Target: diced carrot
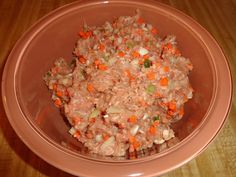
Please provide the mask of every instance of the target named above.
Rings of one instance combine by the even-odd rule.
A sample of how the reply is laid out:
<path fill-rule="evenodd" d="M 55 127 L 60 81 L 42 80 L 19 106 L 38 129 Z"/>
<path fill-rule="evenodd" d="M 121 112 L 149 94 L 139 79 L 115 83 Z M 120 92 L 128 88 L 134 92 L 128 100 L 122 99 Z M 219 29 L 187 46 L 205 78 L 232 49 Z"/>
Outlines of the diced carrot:
<path fill-rule="evenodd" d="M 130 144 L 129 148 L 129 152 L 134 152 L 135 149 L 134 148 L 133 144 Z"/>
<path fill-rule="evenodd" d="M 133 143 L 134 149 L 138 150 L 136 149 L 140 147 L 140 143 L 137 141 L 136 141 Z"/>
<path fill-rule="evenodd" d="M 139 65 L 143 65 L 144 64 L 144 60 L 142 59 L 139 60 Z"/>
<path fill-rule="evenodd" d="M 145 60 L 149 58 L 149 56 L 150 55 L 146 54 L 143 56 L 143 60 L 144 58 Z"/>
<path fill-rule="evenodd" d="M 175 51 L 175 55 L 180 56 L 181 56 L 181 54 L 180 50 L 176 49 Z"/>
<path fill-rule="evenodd" d="M 135 58 L 139 58 L 140 56 L 140 55 L 137 51 L 133 51 L 132 54 L 133 57 Z"/>
<path fill-rule="evenodd" d="M 56 100 L 55 98 L 54 104 L 58 107 L 59 107 L 63 104 L 62 103 L 61 99 L 57 98 Z"/>
<path fill-rule="evenodd" d="M 72 123 L 73 125 L 77 125 L 77 124 L 81 123 L 82 119 L 79 117 L 75 117 L 73 118 L 72 119 Z"/>
<path fill-rule="evenodd" d="M 176 102 L 175 101 L 171 101 L 170 103 L 169 101 L 168 107 L 170 110 L 175 111 L 176 109 Z"/>
<path fill-rule="evenodd" d="M 92 36 L 92 31 L 87 31 L 85 34 L 85 35 L 87 38 Z"/>
<path fill-rule="evenodd" d="M 82 56 L 80 58 L 79 56 L 79 61 L 84 64 L 86 63 L 86 59 Z"/>
<path fill-rule="evenodd" d="M 134 115 L 133 115 L 128 118 L 128 122 L 132 123 L 136 123 L 137 121 L 137 117 Z"/>
<path fill-rule="evenodd" d="M 106 65 L 104 64 L 99 64 L 98 67 L 98 69 L 104 71 L 108 69 Z"/>
<path fill-rule="evenodd" d="M 144 19 L 140 17 L 140 18 L 137 19 L 137 23 L 139 24 L 143 24 L 144 23 Z"/>
<path fill-rule="evenodd" d="M 94 65 L 97 67 L 100 65 L 98 64 L 102 64 L 101 63 L 99 59 L 95 59 L 94 61 Z"/>
<path fill-rule="evenodd" d="M 88 83 L 87 86 L 87 90 L 91 93 L 95 91 L 94 87 L 92 83 Z"/>
<path fill-rule="evenodd" d="M 157 126 L 161 123 L 158 121 L 154 121 L 153 125 L 156 126 Z"/>
<path fill-rule="evenodd" d="M 169 72 L 169 67 L 168 66 L 164 66 L 163 68 L 164 72 Z"/>
<path fill-rule="evenodd" d="M 120 57 L 124 57 L 125 55 L 125 53 L 121 51 L 118 53 L 119 58 Z"/>
<path fill-rule="evenodd" d="M 139 101 L 141 105 L 145 107 L 148 106 L 148 103 L 142 99 L 142 100 Z"/>
<path fill-rule="evenodd" d="M 122 40 L 122 43 L 125 44 L 127 40 L 128 39 L 124 37 Z"/>
<path fill-rule="evenodd" d="M 157 97 L 161 97 L 162 96 L 160 92 L 157 91 L 154 95 Z"/>
<path fill-rule="evenodd" d="M 103 139 L 105 142 L 108 138 L 109 140 L 109 135 L 104 133 L 103 135 Z"/>
<path fill-rule="evenodd" d="M 157 61 L 158 62 L 154 62 L 154 64 L 158 69 L 161 65 L 161 63 Z"/>
<path fill-rule="evenodd" d="M 104 51 L 105 47 L 102 43 L 101 45 L 100 43 L 99 48 L 101 51 Z"/>
<path fill-rule="evenodd" d="M 147 37 L 144 39 L 145 42 L 149 42 L 150 39 Z M 145 48 L 147 48 L 146 46 Z"/>
<path fill-rule="evenodd" d="M 136 140 L 136 138 L 134 136 L 131 136 L 129 137 L 129 141 L 132 145 Z"/>
<path fill-rule="evenodd" d="M 160 81 L 160 85 L 163 86 L 167 86 L 168 85 L 168 81 L 169 82 L 167 77 L 163 77 L 165 78 L 161 78 Z"/>
<path fill-rule="evenodd" d="M 57 89 L 57 84 L 55 82 L 53 85 L 53 90 L 56 91 Z"/>
<path fill-rule="evenodd" d="M 96 118 L 91 118 L 89 122 L 93 124 L 94 123 L 96 122 Z"/>
<path fill-rule="evenodd" d="M 85 34 L 87 33 L 83 31 L 80 31 L 79 34 L 80 37 L 84 39 L 87 39 L 89 37 Z"/>
<path fill-rule="evenodd" d="M 56 94 L 58 97 L 62 97 L 63 95 L 63 93 L 62 92 L 58 90 L 56 93 Z"/>
<path fill-rule="evenodd" d="M 150 80 L 155 80 L 156 77 L 155 72 L 151 71 L 149 71 L 146 75 L 149 81 Z"/>
<path fill-rule="evenodd" d="M 152 34 L 155 35 L 159 32 L 158 31 L 157 29 L 153 27 L 151 30 Z"/>
<path fill-rule="evenodd" d="M 69 94 L 68 90 L 65 90 L 65 96 L 69 96 Z"/>
<path fill-rule="evenodd" d="M 184 114 L 184 107 L 181 107 L 179 110 L 179 115 L 182 117 Z"/>
<path fill-rule="evenodd" d="M 86 34 L 82 31 L 79 31 L 79 36 L 82 37 Z"/>
<path fill-rule="evenodd" d="M 75 138 L 79 138 L 81 135 L 81 133 L 77 130 L 73 135 Z"/>
<path fill-rule="evenodd" d="M 173 48 L 173 45 L 171 43 L 167 43 L 165 46 L 165 48 L 167 48 L 169 50 Z"/>
<path fill-rule="evenodd" d="M 124 73 L 130 80 L 131 81 L 135 80 L 134 79 L 134 78 L 131 74 L 131 73 L 128 69 L 124 71 Z"/>
<path fill-rule="evenodd" d="M 149 129 L 149 132 L 153 135 L 157 134 L 156 133 L 156 127 L 152 125 L 151 125 Z"/>
<path fill-rule="evenodd" d="M 142 36 L 144 32 L 142 29 L 137 29 L 136 32 L 138 35 Z"/>

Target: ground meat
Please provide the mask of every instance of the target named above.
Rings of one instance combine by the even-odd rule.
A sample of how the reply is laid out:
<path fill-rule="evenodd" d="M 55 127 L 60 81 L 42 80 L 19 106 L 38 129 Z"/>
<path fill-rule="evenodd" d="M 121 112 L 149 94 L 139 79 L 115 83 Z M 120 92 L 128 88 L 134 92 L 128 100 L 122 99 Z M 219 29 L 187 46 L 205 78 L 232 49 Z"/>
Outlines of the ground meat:
<path fill-rule="evenodd" d="M 184 103 L 191 99 L 193 90 L 190 85 L 188 75 L 193 67 L 189 59 L 183 57 L 177 47 L 177 43 L 174 35 L 169 35 L 163 38 L 160 37 L 157 29 L 150 24 L 145 23 L 138 12 L 135 16 L 123 16 L 116 19 L 111 23 L 106 21 L 104 25 L 97 27 L 89 27 L 85 25 L 83 30 L 79 32 L 79 39 L 73 52 L 74 56 L 73 62 L 69 64 L 62 58 L 56 60 L 54 65 L 44 77 L 47 86 L 52 92 L 52 99 L 57 107 L 62 109 L 71 126 L 69 133 L 85 145 L 91 153 L 95 153 L 103 155 L 123 156 L 128 152 L 138 151 L 152 147 L 155 144 L 163 144 L 170 140 L 174 137 L 174 131 L 170 128 L 172 123 L 177 121 L 183 117 L 184 111 Z"/>

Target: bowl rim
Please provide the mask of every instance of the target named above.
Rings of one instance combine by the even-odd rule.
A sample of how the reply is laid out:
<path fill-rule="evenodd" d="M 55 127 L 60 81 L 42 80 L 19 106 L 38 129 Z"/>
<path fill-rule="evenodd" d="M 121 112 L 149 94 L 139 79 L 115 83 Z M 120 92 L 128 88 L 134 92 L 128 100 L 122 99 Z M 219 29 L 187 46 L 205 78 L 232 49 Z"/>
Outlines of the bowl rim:
<path fill-rule="evenodd" d="M 232 103 L 232 97 L 233 89 L 232 76 L 229 64 L 220 47 L 212 36 L 202 27 L 190 17 L 186 15 L 182 12 L 170 6 L 154 1 L 150 0 L 143 2 L 140 0 L 130 1 L 132 0 L 110 0 L 108 1 L 94 0 L 83 2 L 74 2 L 58 8 L 45 16 L 38 21 L 30 28 L 23 35 L 17 42 L 10 54 L 5 65 L 2 80 L 2 97 L 4 108 L 11 125 L 23 142 L 35 153 L 43 159 L 51 164 L 72 174 L 76 175 L 95 176 L 95 172 L 87 170 L 85 166 L 89 165 L 102 171 L 107 172 L 106 168 L 112 168 L 113 173 L 116 169 L 121 172 L 125 165 L 128 170 L 124 170 L 124 175 L 129 175 L 134 174 L 137 169 L 141 170 L 140 174 L 145 175 L 159 175 L 178 167 L 186 163 L 203 151 L 206 147 L 215 137 L 223 125 L 229 113 Z M 207 120 L 202 121 L 200 125 L 188 136 L 182 141 L 175 146 L 155 155 L 148 157 L 144 157 L 137 160 L 129 160 L 129 162 L 119 161 L 111 161 L 97 160 L 85 157 L 68 151 L 69 150 L 63 151 L 67 148 L 59 148 L 51 140 L 46 138 L 37 130 L 31 129 L 32 125 L 27 119 L 21 109 L 17 99 L 15 79 L 19 64 L 24 53 L 32 40 L 49 24 L 55 20 L 77 9 L 98 5 L 107 3 L 118 4 L 134 4 L 147 7 L 164 12 L 170 15 L 174 14 L 176 19 L 187 27 L 194 33 L 196 34 L 205 46 L 210 56 L 218 61 L 213 62 L 215 75 L 215 81 L 214 94 L 205 117 L 217 117 L 213 120 L 212 118 Z M 83 164 L 81 168 L 75 165 L 67 165 L 62 161 L 69 158 L 71 161 L 76 160 Z M 169 163 L 153 169 L 147 167 L 155 164 L 158 164 L 158 160 L 163 161 L 168 161 Z M 201 139 L 194 148 L 190 147 L 192 143 L 196 143 L 196 138 L 193 137 L 197 137 Z M 49 151 L 45 152 L 37 148 L 40 146 L 48 147 Z M 220 85 L 219 81 L 223 74 L 229 77 L 224 77 L 224 84 Z M 18 119 L 25 120 L 19 125 L 16 121 Z M 227 92 L 227 96 L 222 97 L 222 91 Z M 37 142 L 33 141 L 36 137 L 40 139 Z M 207 137 L 203 132 L 208 131 Z M 14 82 L 12 83 L 9 78 L 11 77 Z M 222 111 L 216 110 L 221 107 Z M 60 160 L 58 155 L 63 156 Z M 143 169 L 144 163 L 147 168 Z M 200 30 L 202 34 L 197 34 Z M 223 69 L 219 67 L 224 65 Z M 221 105 L 223 101 L 225 104 Z M 120 175 L 122 173 L 116 173 Z M 229 87 L 227 88 L 227 83 Z"/>

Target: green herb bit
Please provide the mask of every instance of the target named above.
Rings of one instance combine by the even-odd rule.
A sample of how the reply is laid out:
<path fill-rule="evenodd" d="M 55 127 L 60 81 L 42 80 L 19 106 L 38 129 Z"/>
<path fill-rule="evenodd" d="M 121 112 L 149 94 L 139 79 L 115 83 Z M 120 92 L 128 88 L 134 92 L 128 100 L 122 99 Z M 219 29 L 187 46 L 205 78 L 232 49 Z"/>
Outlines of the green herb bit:
<path fill-rule="evenodd" d="M 155 92 L 156 88 L 156 86 L 152 84 L 149 84 L 147 88 L 146 89 L 147 93 L 151 94 Z"/>
<path fill-rule="evenodd" d="M 144 66 L 145 68 L 149 68 L 152 64 L 151 60 L 147 59 L 144 61 Z"/>
<path fill-rule="evenodd" d="M 160 117 L 158 116 L 154 116 L 153 119 L 153 121 L 159 121 L 160 119 Z"/>

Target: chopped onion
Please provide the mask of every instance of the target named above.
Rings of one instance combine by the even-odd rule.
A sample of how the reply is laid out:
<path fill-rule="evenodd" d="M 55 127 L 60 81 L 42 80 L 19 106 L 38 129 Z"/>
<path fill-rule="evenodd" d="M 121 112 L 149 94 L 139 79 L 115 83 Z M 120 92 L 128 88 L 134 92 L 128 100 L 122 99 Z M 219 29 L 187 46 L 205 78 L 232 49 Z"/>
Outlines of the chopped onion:
<path fill-rule="evenodd" d="M 130 130 L 131 135 L 135 136 L 138 131 L 139 127 L 139 125 L 134 125 Z"/>
<path fill-rule="evenodd" d="M 149 52 L 146 48 L 140 47 L 139 50 L 139 54 L 142 56 L 148 54 Z"/>
<path fill-rule="evenodd" d="M 110 147 L 115 145 L 115 138 L 116 137 L 112 136 L 104 142 L 100 147 L 101 151 L 105 152 L 106 149 Z"/>
<path fill-rule="evenodd" d="M 143 117 L 143 121 L 144 120 L 148 118 L 148 114 L 146 112 Z"/>
<path fill-rule="evenodd" d="M 165 142 L 165 140 L 163 139 L 158 139 L 154 140 L 154 143 L 157 144 L 161 144 Z"/>
<path fill-rule="evenodd" d="M 117 40 L 118 44 L 121 44 L 122 42 L 122 38 L 120 36 Z"/>
<path fill-rule="evenodd" d="M 76 133 L 76 130 L 73 126 L 69 131 L 70 134 L 73 135 Z"/>
<path fill-rule="evenodd" d="M 101 134 L 99 134 L 95 136 L 95 140 L 98 142 L 101 142 L 102 140 L 103 139 Z"/>
<path fill-rule="evenodd" d="M 93 118 L 97 117 L 100 113 L 100 111 L 96 109 L 94 109 L 90 115 L 89 118 Z"/>
<path fill-rule="evenodd" d="M 121 108 L 114 106 L 110 106 L 107 110 L 106 112 L 111 114 L 116 113 L 121 113 Z"/>

